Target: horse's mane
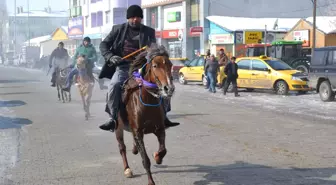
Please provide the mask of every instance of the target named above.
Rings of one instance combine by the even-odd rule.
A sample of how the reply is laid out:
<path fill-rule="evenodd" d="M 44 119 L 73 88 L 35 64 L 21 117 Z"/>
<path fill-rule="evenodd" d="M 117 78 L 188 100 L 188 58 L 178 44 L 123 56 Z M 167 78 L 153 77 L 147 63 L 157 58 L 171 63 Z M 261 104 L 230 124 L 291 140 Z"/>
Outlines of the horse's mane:
<path fill-rule="evenodd" d="M 137 71 L 143 67 L 147 62 L 147 58 L 146 58 L 147 56 L 149 60 L 151 60 L 156 56 L 165 56 L 169 58 L 169 55 L 167 51 L 164 46 L 160 46 L 154 43 L 145 51 L 140 53 L 132 63 L 130 67 L 130 74 L 131 74 L 135 71 Z"/>

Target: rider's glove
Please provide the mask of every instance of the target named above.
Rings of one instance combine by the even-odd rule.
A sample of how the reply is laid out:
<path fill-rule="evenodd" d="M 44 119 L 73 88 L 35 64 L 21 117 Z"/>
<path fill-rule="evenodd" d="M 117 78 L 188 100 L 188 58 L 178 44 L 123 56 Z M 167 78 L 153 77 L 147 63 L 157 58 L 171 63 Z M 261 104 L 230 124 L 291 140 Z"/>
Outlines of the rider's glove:
<path fill-rule="evenodd" d="M 114 55 L 116 56 L 112 56 L 109 60 L 110 63 L 116 66 L 120 64 L 121 63 L 123 59 L 121 57 Z"/>

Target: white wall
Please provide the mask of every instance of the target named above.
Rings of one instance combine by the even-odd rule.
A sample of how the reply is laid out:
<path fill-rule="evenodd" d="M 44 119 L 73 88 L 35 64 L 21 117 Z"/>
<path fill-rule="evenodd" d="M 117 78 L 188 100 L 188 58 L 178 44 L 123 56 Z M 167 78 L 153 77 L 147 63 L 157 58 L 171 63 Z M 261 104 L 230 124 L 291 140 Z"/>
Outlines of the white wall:
<path fill-rule="evenodd" d="M 185 11 L 183 11 L 182 3 L 175 3 L 177 4 L 173 4 L 164 6 L 163 7 L 162 9 L 163 13 L 161 18 L 164 20 L 160 20 L 163 22 L 163 28 L 164 30 L 175 29 L 183 29 L 185 24 L 183 21 L 183 19 L 186 15 L 185 16 Z M 181 12 L 181 20 L 180 22 L 176 22 L 170 23 L 167 21 L 168 13 L 170 12 Z"/>

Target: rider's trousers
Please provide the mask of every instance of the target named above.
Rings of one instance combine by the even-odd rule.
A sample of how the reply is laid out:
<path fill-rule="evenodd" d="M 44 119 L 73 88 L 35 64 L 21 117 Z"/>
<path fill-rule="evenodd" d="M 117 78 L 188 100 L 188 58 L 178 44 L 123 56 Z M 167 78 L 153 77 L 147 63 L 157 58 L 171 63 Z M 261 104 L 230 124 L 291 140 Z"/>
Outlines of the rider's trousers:
<path fill-rule="evenodd" d="M 130 64 L 126 64 L 117 67 L 116 70 L 111 79 L 108 89 L 107 106 L 108 106 L 111 118 L 111 119 L 116 120 L 117 118 L 117 113 L 118 113 L 122 95 L 122 92 L 121 87 L 125 81 L 126 81 L 129 76 L 129 74 L 128 76 Z"/>
<path fill-rule="evenodd" d="M 72 82 L 74 75 L 78 74 L 78 70 L 75 66 L 75 68 L 73 68 L 69 74 L 66 79 L 66 87 L 64 88 L 70 88 L 72 84 Z"/>

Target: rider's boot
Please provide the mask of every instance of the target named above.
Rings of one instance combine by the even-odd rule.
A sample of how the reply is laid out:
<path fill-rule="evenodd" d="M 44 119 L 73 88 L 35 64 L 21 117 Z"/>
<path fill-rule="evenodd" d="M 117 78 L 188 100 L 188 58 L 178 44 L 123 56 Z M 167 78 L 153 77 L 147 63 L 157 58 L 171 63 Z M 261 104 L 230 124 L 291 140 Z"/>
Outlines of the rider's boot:
<path fill-rule="evenodd" d="M 177 126 L 181 124 L 177 122 L 172 122 L 168 119 L 167 115 L 164 121 L 166 129 L 167 128 Z"/>
<path fill-rule="evenodd" d="M 108 131 L 114 132 L 116 124 L 116 121 L 112 119 L 108 120 L 105 124 L 99 126 L 99 128 L 103 130 Z"/>
<path fill-rule="evenodd" d="M 51 86 L 54 87 L 56 86 L 55 82 L 56 84 L 56 75 L 55 71 L 52 75 L 51 82 L 52 82 Z"/>

